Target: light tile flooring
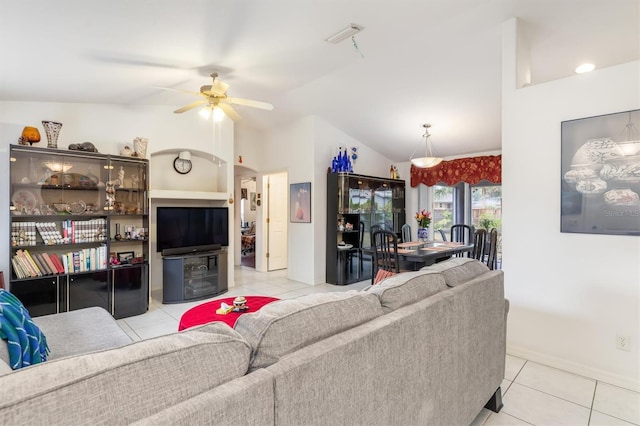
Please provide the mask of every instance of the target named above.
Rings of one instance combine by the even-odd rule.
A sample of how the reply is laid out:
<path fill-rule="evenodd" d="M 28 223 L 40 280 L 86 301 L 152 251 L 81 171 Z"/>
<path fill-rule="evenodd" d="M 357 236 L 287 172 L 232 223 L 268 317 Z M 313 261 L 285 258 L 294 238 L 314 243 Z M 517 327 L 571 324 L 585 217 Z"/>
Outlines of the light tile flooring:
<path fill-rule="evenodd" d="M 635 392 L 582 376 L 577 375 L 512 356 L 507 354 L 505 378 L 502 385 L 504 407 L 499 414 L 483 409 L 473 422 L 472 426 L 517 425 L 593 425 L 597 426 L 622 425 L 640 425 L 640 393 Z M 283 299 L 314 293 L 360 289 L 368 287 L 370 280 L 346 286 L 337 286 L 326 284 L 312 286 L 286 279 L 286 271 L 260 273 L 251 268 L 237 267 L 235 271 L 236 285 L 218 298 L 250 294 L 276 297 Z M 179 320 L 184 312 L 205 301 L 163 305 L 161 292 L 152 292 L 152 302 L 148 312 L 142 315 L 118 320 L 122 328 L 136 341 L 177 331 Z"/>

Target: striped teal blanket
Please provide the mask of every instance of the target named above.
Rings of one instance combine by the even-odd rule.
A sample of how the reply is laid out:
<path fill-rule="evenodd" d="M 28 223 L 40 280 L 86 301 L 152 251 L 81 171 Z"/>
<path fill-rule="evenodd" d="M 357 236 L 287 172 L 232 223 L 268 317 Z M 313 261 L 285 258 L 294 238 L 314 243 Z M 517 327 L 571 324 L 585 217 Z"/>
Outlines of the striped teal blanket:
<path fill-rule="evenodd" d="M 46 361 L 49 350 L 45 336 L 38 327 L 32 320 L 28 312 L 21 302 L 12 294 L 4 289 L 0 289 L 0 338 L 7 341 L 10 363 L 11 368 L 15 370 L 24 367 Z"/>

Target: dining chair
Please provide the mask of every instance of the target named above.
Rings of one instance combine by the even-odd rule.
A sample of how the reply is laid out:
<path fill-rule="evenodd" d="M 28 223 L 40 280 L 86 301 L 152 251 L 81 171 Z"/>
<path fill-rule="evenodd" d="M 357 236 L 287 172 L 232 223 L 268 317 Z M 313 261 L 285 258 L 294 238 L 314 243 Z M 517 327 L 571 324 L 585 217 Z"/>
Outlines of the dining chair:
<path fill-rule="evenodd" d="M 496 228 L 492 228 L 488 236 L 488 249 L 486 255 L 486 263 L 490 270 L 497 269 L 497 254 L 498 236 L 498 232 Z"/>
<path fill-rule="evenodd" d="M 465 244 L 469 244 L 473 242 L 472 237 L 473 233 L 472 229 L 469 225 L 463 224 L 456 224 L 451 226 L 450 231 L 450 241 L 455 242 L 459 242 Z M 465 253 L 458 253 L 454 256 L 461 257 L 465 256 Z"/>
<path fill-rule="evenodd" d="M 440 232 L 439 233 L 441 237 L 442 241 L 446 242 L 447 241 L 446 232 L 445 234 L 444 230 L 440 229 L 436 231 Z"/>
<path fill-rule="evenodd" d="M 395 233 L 385 230 L 378 230 L 373 233 L 372 242 L 373 255 L 372 276 L 371 281 L 373 285 L 379 270 L 383 270 L 398 274 L 400 272 L 398 255 L 397 250 L 397 237 Z"/>
<path fill-rule="evenodd" d="M 486 230 L 481 228 L 474 231 L 474 247 L 471 253 L 471 257 L 484 263 L 485 249 L 485 245 L 487 237 L 487 233 Z"/>
<path fill-rule="evenodd" d="M 359 234 L 358 247 L 354 249 L 355 254 L 358 258 L 359 262 L 360 271 L 363 271 L 363 259 L 365 247 L 363 246 L 364 242 L 365 226 L 364 222 L 360 221 L 358 227 L 359 225 Z"/>
<path fill-rule="evenodd" d="M 405 223 L 402 227 L 401 229 L 402 235 L 402 242 L 409 242 L 412 240 L 411 231 L 411 227 L 410 225 Z"/>

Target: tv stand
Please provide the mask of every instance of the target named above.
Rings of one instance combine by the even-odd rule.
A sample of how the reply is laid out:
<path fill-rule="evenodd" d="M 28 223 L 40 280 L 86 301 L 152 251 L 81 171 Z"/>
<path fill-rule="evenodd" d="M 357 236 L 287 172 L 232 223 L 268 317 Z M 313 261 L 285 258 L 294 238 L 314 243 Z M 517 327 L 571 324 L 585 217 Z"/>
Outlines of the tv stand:
<path fill-rule="evenodd" d="M 224 249 L 214 251 L 200 252 L 163 257 L 163 303 L 177 303 L 198 300 L 212 297 L 228 292 L 227 271 L 227 253 Z"/>

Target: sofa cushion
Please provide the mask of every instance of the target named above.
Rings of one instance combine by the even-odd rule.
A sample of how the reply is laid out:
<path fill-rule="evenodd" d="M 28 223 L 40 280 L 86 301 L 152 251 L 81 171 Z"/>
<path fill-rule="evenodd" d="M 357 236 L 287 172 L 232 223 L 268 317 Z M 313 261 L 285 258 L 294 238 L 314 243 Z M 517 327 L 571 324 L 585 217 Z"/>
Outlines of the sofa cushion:
<path fill-rule="evenodd" d="M 251 364 L 251 370 L 266 367 L 278 361 L 280 357 L 332 335 L 356 326 L 384 314 L 377 295 L 354 291 L 314 294 L 293 299 L 277 301 L 267 305 L 257 312 L 243 315 L 238 319 L 234 327 L 251 345 L 253 349 Z"/>
<path fill-rule="evenodd" d="M 388 278 L 377 285 L 369 287 L 364 291 L 378 295 L 380 302 L 385 313 L 387 313 L 431 296 L 443 290 L 447 289 L 444 278 L 438 273 L 434 271 L 417 271 L 413 272 L 404 272 Z"/>
<path fill-rule="evenodd" d="M 46 334 L 51 352 L 49 360 L 96 351 L 115 348 L 128 344 L 133 341 L 118 324 L 116 320 L 105 309 L 98 307 L 91 307 L 52 315 L 48 315 L 34 318 L 34 322 L 38 324 L 42 331 Z"/>
<path fill-rule="evenodd" d="M 251 348 L 245 340 L 225 324 L 213 323 L 186 331 L 132 343 L 124 347 L 54 360 L 23 369 L 0 377 L 0 386 L 3 390 L 3 396 L 0 400 L 0 424 L 86 424 L 127 424 L 143 418 L 245 374 L 248 368 Z"/>
<path fill-rule="evenodd" d="M 457 257 L 429 266 L 422 268 L 421 271 L 433 271 L 440 272 L 448 287 L 455 287 L 489 271 L 489 268 L 485 265 L 477 260 L 470 258 Z"/>

